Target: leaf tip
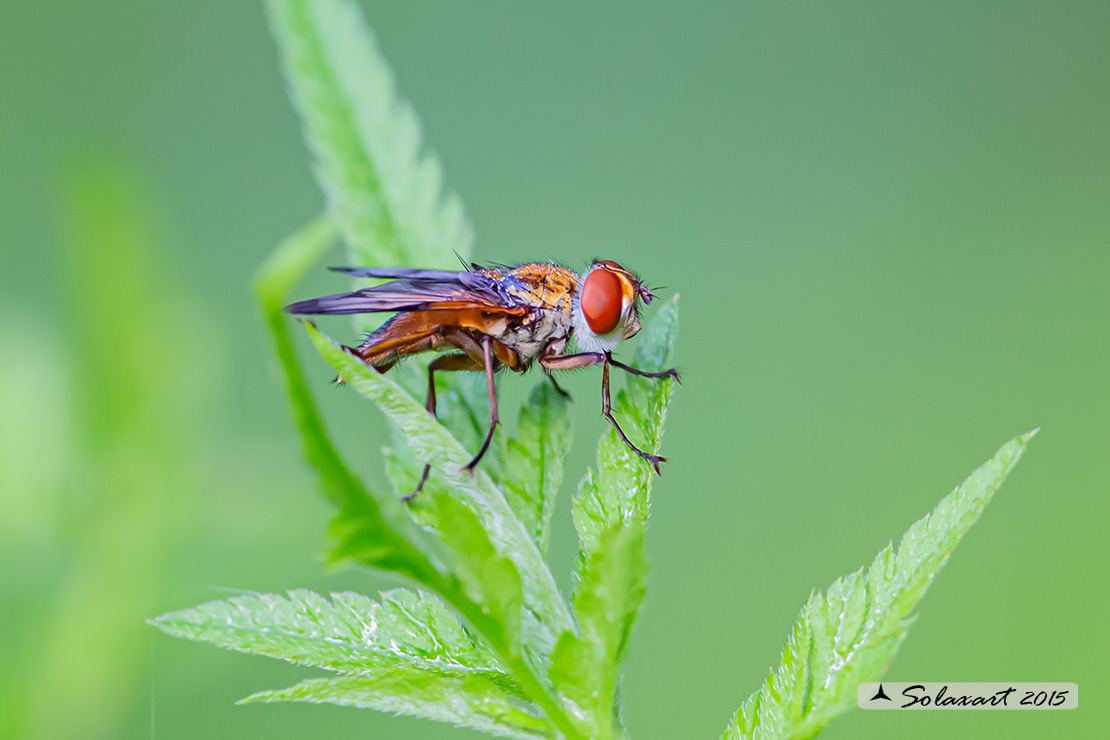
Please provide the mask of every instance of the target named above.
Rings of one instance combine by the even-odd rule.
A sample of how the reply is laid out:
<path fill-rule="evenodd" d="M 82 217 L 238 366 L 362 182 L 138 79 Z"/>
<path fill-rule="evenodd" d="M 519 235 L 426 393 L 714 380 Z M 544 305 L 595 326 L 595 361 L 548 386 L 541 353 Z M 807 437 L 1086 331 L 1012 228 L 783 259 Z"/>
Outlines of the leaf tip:
<path fill-rule="evenodd" d="M 316 326 L 314 322 L 298 319 L 297 321 L 303 325 L 306 331 L 314 341 L 324 338 L 323 336 Z"/>

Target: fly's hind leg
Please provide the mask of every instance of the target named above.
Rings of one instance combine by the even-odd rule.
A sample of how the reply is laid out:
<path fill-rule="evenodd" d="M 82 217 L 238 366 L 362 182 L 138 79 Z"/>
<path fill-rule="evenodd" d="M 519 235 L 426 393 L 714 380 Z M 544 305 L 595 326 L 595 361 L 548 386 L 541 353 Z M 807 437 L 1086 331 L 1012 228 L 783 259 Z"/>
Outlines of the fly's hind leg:
<path fill-rule="evenodd" d="M 436 394 L 434 380 L 436 370 L 447 371 L 473 371 L 483 369 L 468 354 L 451 354 L 438 357 L 428 365 L 428 384 L 426 400 L 426 410 L 436 419 Z M 425 463 L 419 482 L 413 491 L 400 499 L 407 504 L 412 501 L 425 485 L 429 476 L 431 465 Z"/>
<path fill-rule="evenodd" d="M 360 349 L 344 345 L 342 348 L 346 353 L 363 361 L 380 374 L 385 374 L 397 364 L 399 358 L 395 353 L 391 356 L 379 360 L 374 363 L 368 363 L 361 353 Z M 346 385 L 346 381 L 340 376 L 336 376 L 333 381 L 335 386 L 342 386 Z"/>
<path fill-rule="evenodd" d="M 490 426 L 481 448 L 471 461 L 462 468 L 472 476 L 475 468 L 487 451 L 491 443 L 495 430 L 499 423 L 499 417 L 497 397 L 494 375 L 496 362 L 492 352 L 492 338 L 485 335 L 482 340 L 482 352 L 484 369 L 486 375 L 490 409 Z"/>

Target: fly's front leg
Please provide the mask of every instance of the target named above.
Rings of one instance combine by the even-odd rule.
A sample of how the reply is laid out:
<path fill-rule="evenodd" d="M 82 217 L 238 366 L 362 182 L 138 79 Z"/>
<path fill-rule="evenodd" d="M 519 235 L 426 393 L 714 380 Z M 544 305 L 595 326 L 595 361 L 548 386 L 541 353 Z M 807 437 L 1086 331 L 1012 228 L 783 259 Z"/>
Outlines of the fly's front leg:
<path fill-rule="evenodd" d="M 660 372 L 646 372 L 620 362 L 614 359 L 610 353 L 606 353 L 607 361 L 614 366 L 619 368 L 633 375 L 648 378 L 671 378 L 681 384 L 681 378 L 677 370 L 673 368 Z"/>
<path fill-rule="evenodd" d="M 647 453 L 641 450 L 630 441 L 621 428 L 611 412 L 611 406 L 609 376 L 609 362 L 605 361 L 603 365 L 602 388 L 602 399 L 603 415 L 611 424 L 627 447 L 634 453 L 651 464 L 657 475 L 661 475 L 660 462 L 667 462 L 664 457 Z"/>
<path fill-rule="evenodd" d="M 551 354 L 540 357 L 540 365 L 547 370 L 575 370 L 606 362 L 606 356 L 602 353 L 595 353 L 590 352 L 570 355 L 559 355 Z"/>
<path fill-rule="evenodd" d="M 609 379 L 609 369 L 610 359 L 607 353 L 582 353 L 564 356 L 545 356 L 540 359 L 541 366 L 548 370 L 571 370 L 583 368 L 598 364 L 603 365 L 602 386 L 602 405 L 603 415 L 614 428 L 621 439 L 632 452 L 650 463 L 657 474 L 661 474 L 660 463 L 667 460 L 663 457 L 647 453 L 636 447 L 627 437 L 612 414 Z M 662 373 L 660 377 L 674 377 Z M 641 373 L 629 367 L 636 375 Z M 624 369 L 628 366 L 619 365 Z"/>
<path fill-rule="evenodd" d="M 490 426 L 480 450 L 470 462 L 462 468 L 473 476 L 473 471 L 490 446 L 494 432 L 499 422 L 499 416 L 494 373 L 495 369 L 491 346 L 491 337 L 484 336 L 482 342 L 482 350 L 489 397 L 490 413 Z"/>

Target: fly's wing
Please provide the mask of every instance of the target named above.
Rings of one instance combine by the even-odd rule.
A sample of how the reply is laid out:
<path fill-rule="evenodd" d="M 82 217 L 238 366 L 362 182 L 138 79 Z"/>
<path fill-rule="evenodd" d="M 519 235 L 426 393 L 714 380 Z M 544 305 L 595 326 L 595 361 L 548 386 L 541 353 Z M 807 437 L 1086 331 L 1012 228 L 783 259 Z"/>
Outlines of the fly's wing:
<path fill-rule="evenodd" d="M 332 266 L 329 270 L 346 274 L 356 277 L 363 277 L 389 279 L 428 279 L 446 281 L 459 280 L 459 272 L 426 270 L 409 268 Z"/>
<path fill-rule="evenodd" d="M 463 271 L 457 273 L 415 270 L 404 268 L 349 268 L 342 271 L 361 276 L 391 278 L 390 282 L 346 293 L 326 296 L 290 304 L 284 310 L 294 314 L 350 314 L 388 312 L 466 309 L 477 309 L 514 314 L 523 314 L 527 309 L 500 290 L 497 281 L 483 272 Z"/>

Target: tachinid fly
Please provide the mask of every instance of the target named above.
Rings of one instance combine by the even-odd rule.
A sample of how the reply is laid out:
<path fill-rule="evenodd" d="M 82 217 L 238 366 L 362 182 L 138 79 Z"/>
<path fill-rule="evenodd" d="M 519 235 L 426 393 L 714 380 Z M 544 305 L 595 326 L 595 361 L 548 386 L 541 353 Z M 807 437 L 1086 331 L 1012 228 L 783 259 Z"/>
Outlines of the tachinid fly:
<path fill-rule="evenodd" d="M 560 266 L 530 263 L 509 267 L 484 267 L 475 265 L 458 272 L 397 268 L 330 268 L 353 276 L 383 279 L 388 282 L 354 291 L 293 303 L 285 308 L 292 314 L 351 314 L 384 312 L 397 314 L 356 347 L 346 349 L 383 374 L 404 356 L 427 352 L 444 352 L 428 365 L 427 410 L 436 415 L 434 376 L 437 371 L 485 371 L 490 401 L 490 426 L 481 448 L 464 469 L 472 471 L 487 451 L 499 419 L 494 373 L 501 368 L 523 373 L 537 361 L 550 378 L 553 372 L 602 365 L 602 411 L 629 449 L 652 465 L 658 475 L 665 458 L 644 452 L 629 441 L 610 411 L 609 365 L 642 377 L 679 379 L 675 369 L 647 374 L 613 359 L 611 352 L 620 342 L 640 332 L 639 303 L 649 304 L 654 297 L 637 276 L 612 261 L 598 260 L 580 275 Z M 414 497 L 426 482 L 430 467 L 426 465 L 417 488 L 405 499 Z M 572 335 L 580 352 L 563 354 Z"/>

